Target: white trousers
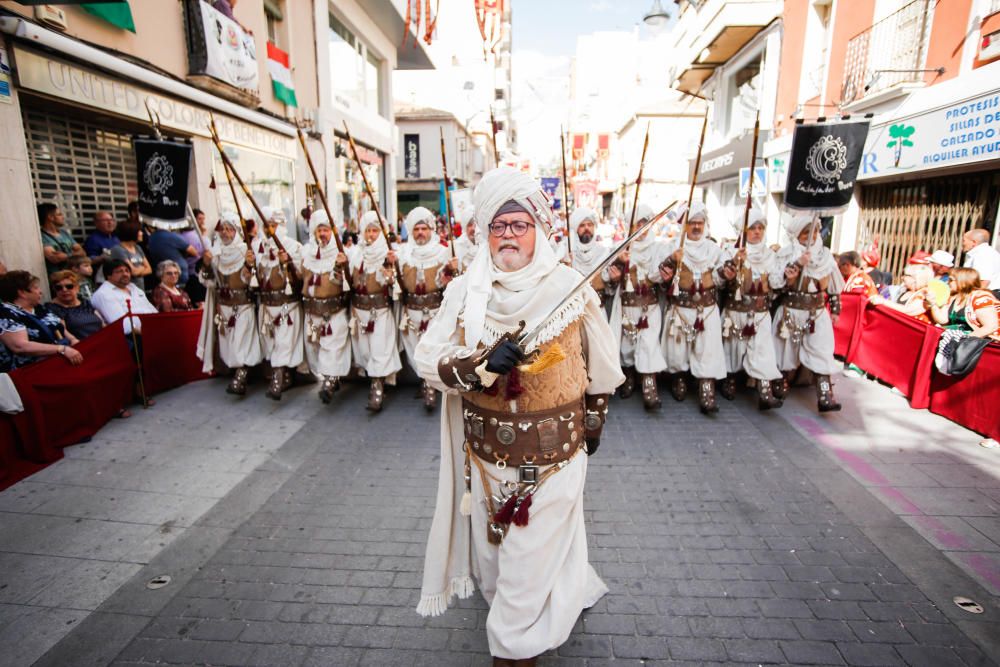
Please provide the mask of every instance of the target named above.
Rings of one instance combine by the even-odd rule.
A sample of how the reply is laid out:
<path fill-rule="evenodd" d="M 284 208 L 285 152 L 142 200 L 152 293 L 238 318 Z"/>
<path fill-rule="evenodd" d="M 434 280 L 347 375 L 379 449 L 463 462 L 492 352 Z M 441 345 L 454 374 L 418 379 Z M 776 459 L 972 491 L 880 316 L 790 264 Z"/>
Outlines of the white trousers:
<path fill-rule="evenodd" d="M 781 305 L 775 315 L 773 327 L 776 356 L 779 369 L 783 371 L 795 370 L 801 364 L 816 374 L 830 375 L 838 371 L 838 364 L 834 358 L 834 336 L 832 320 L 826 308 L 821 309 L 816 317 L 813 333 L 804 332 L 801 343 L 797 344 L 790 337 L 782 338 L 780 334 L 781 326 L 786 307 Z M 788 309 L 791 320 L 797 328 L 805 326 L 810 316 L 810 311 L 795 309 Z"/>
<path fill-rule="evenodd" d="M 263 357 L 260 337 L 258 332 L 254 306 L 250 304 L 235 306 L 218 305 L 219 313 L 224 326 L 218 335 L 219 347 L 219 355 L 224 364 L 230 368 L 251 367 L 260 363 Z M 230 328 L 228 324 L 235 314 L 234 326 Z"/>
<path fill-rule="evenodd" d="M 673 373 L 688 371 L 697 379 L 722 379 L 726 377 L 726 366 L 722 341 L 721 317 L 718 308 L 714 305 L 700 311 L 704 329 L 696 334 L 690 343 L 682 330 L 693 327 L 699 314 L 697 309 L 672 306 L 667 310 L 663 342 L 668 372 Z M 671 319 L 671 311 L 676 311 Z"/>
<path fill-rule="evenodd" d="M 478 465 L 472 464 L 471 492 L 473 501 L 471 519 L 473 560 L 481 592 L 490 606 L 486 627 L 490 651 L 495 658 L 520 659 L 535 657 L 566 642 L 582 610 L 593 606 L 608 590 L 589 562 L 583 510 L 583 493 L 587 468 L 587 456 L 581 449 L 564 469 L 552 475 L 533 496 L 527 526 L 511 525 L 500 546 L 489 544 L 486 534 L 488 514 Z M 500 469 L 483 462 L 490 475 L 503 480 L 517 480 L 517 468 Z M 490 482 L 491 494 L 498 494 L 496 483 Z"/>
<path fill-rule="evenodd" d="M 333 314 L 329 319 L 306 313 L 305 327 L 305 355 L 311 372 L 321 376 L 344 377 L 349 373 L 351 364 L 351 341 L 348 324 L 348 308 Z M 310 334 L 315 330 L 319 332 L 319 337 Z"/>
<path fill-rule="evenodd" d="M 411 368 L 415 371 L 417 370 L 414 361 L 415 351 L 422 335 L 420 328 L 422 322 L 426 320 L 428 324 L 438 311 L 438 309 L 429 310 L 425 313 L 422 309 L 418 310 L 407 308 L 405 312 L 408 321 L 401 333 L 404 350 Z"/>
<path fill-rule="evenodd" d="M 392 311 L 388 308 L 380 308 L 369 310 L 354 308 L 350 327 L 354 360 L 354 364 L 370 377 L 390 377 L 402 369 L 398 350 L 396 324 Z M 369 323 L 372 323 L 372 331 L 368 333 Z"/>
<path fill-rule="evenodd" d="M 635 367 L 638 373 L 647 374 L 662 372 L 667 366 L 660 343 L 660 336 L 663 318 L 662 312 L 658 303 L 643 307 L 633 306 L 622 306 L 623 321 L 627 320 L 633 325 L 638 324 L 643 316 L 647 317 L 648 327 L 638 330 L 635 341 L 623 330 L 621 337 L 621 363 L 623 367 Z"/>
<path fill-rule="evenodd" d="M 303 363 L 304 357 L 303 332 L 303 311 L 301 302 L 293 302 L 278 306 L 261 305 L 260 310 L 260 327 L 268 332 L 261 335 L 265 356 L 273 367 L 296 367 Z"/>
<path fill-rule="evenodd" d="M 723 316 L 725 335 L 725 321 L 729 319 L 729 336 L 723 338 L 723 343 L 728 373 L 736 373 L 743 369 L 749 377 L 759 380 L 775 380 L 781 377 L 777 364 L 770 312 L 755 313 L 751 312 L 726 311 Z M 755 335 L 746 339 L 737 336 L 751 320 L 755 328 Z"/>

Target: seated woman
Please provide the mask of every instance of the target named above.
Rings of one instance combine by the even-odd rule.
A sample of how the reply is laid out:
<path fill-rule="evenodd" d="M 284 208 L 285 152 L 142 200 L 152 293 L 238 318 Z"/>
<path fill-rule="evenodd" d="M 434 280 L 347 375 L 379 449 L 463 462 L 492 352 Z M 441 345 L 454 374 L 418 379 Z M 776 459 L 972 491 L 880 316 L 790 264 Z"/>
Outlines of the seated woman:
<path fill-rule="evenodd" d="M 951 268 L 948 284 L 952 295 L 945 307 L 931 306 L 930 311 L 933 320 L 947 329 L 965 333 L 980 338 L 987 338 L 1000 343 L 1000 301 L 991 292 L 980 287 L 980 277 L 978 271 L 967 267 Z"/>
<path fill-rule="evenodd" d="M 35 362 L 43 358 L 55 355 L 63 356 L 70 364 L 77 365 L 83 362 L 83 355 L 72 347 L 78 342 L 74 335 L 65 332 L 64 323 L 41 304 L 42 294 L 38 278 L 25 271 L 15 270 L 0 276 L 0 351 L 0 372 L 6 372 Z"/>
<path fill-rule="evenodd" d="M 56 272 L 50 275 L 49 280 L 53 295 L 53 301 L 47 305 L 48 309 L 62 320 L 71 334 L 81 340 L 100 330 L 106 324 L 94 308 L 89 300 L 79 296 L 80 286 L 79 279 L 76 273 L 70 270 Z"/>
<path fill-rule="evenodd" d="M 160 282 L 154 289 L 152 295 L 152 302 L 159 312 L 185 311 L 194 309 L 189 294 L 177 287 L 181 274 L 180 266 L 174 260 L 164 260 L 157 265 L 156 273 Z"/>
<path fill-rule="evenodd" d="M 932 323 L 928 312 L 933 302 L 933 298 L 928 289 L 928 285 L 933 276 L 933 271 L 928 265 L 909 264 L 904 271 L 903 280 L 903 292 L 894 300 L 887 299 L 881 296 L 870 297 L 870 302 L 875 305 L 883 305 L 908 315 L 926 323 Z"/>

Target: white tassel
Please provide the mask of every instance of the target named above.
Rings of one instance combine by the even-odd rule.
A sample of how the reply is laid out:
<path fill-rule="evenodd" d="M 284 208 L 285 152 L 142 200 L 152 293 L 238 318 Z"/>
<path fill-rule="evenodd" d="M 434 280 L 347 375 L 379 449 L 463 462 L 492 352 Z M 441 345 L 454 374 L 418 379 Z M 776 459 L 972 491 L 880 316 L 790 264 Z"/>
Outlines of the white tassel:
<path fill-rule="evenodd" d="M 417 614 L 423 617 L 441 616 L 447 610 L 447 601 L 444 593 L 437 594 L 422 596 L 420 601 L 416 609 Z"/>
<path fill-rule="evenodd" d="M 722 334 L 724 338 L 729 338 L 733 327 L 733 323 L 728 314 L 723 323 L 723 329 Z"/>
<path fill-rule="evenodd" d="M 460 514 L 463 516 L 471 516 L 471 509 L 472 502 L 471 493 L 467 491 L 463 493 L 460 504 Z"/>
<path fill-rule="evenodd" d="M 291 283 L 288 279 L 287 281 L 286 279 L 285 284 L 284 294 L 289 296 L 293 295 L 293 291 Z"/>
<path fill-rule="evenodd" d="M 635 290 L 632 281 L 631 277 L 631 273 L 629 273 L 626 280 L 625 291 L 627 293 L 633 293 Z"/>
<path fill-rule="evenodd" d="M 259 288 L 259 284 L 257 276 L 256 271 L 252 271 L 249 283 L 249 287 L 252 289 L 256 289 Z"/>
<path fill-rule="evenodd" d="M 406 331 L 409 327 L 410 323 L 410 319 L 407 311 L 404 307 L 403 312 L 403 316 L 400 320 L 398 328 L 402 331 Z"/>

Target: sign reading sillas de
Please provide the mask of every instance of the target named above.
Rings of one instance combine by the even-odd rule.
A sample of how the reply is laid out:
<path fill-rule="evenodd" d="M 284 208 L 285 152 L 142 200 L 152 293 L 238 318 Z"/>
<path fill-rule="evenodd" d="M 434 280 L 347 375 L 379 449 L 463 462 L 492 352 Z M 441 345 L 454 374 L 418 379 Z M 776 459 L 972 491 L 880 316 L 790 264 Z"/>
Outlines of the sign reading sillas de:
<path fill-rule="evenodd" d="M 835 213 L 846 208 L 852 197 L 869 128 L 869 121 L 860 121 L 820 123 L 796 126 L 793 137 L 784 202 L 787 208 Z"/>
<path fill-rule="evenodd" d="M 191 144 L 183 142 L 135 138 L 133 144 L 135 152 L 139 185 L 138 199 L 140 215 L 143 222 L 162 229 L 179 229 L 187 226 L 186 212 L 190 164 L 192 152 Z"/>

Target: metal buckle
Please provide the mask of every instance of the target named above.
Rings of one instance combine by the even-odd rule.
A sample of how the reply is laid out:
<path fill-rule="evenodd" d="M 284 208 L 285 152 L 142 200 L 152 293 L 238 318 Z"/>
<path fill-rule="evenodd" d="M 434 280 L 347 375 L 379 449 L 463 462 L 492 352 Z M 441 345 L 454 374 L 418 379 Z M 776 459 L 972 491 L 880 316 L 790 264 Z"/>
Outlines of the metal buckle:
<path fill-rule="evenodd" d="M 483 417 L 476 414 L 471 414 L 469 420 L 471 435 L 476 438 L 483 439 L 485 434 Z"/>
<path fill-rule="evenodd" d="M 521 483 L 536 484 L 538 480 L 538 466 L 532 465 L 521 465 L 518 469 L 518 481 Z"/>

